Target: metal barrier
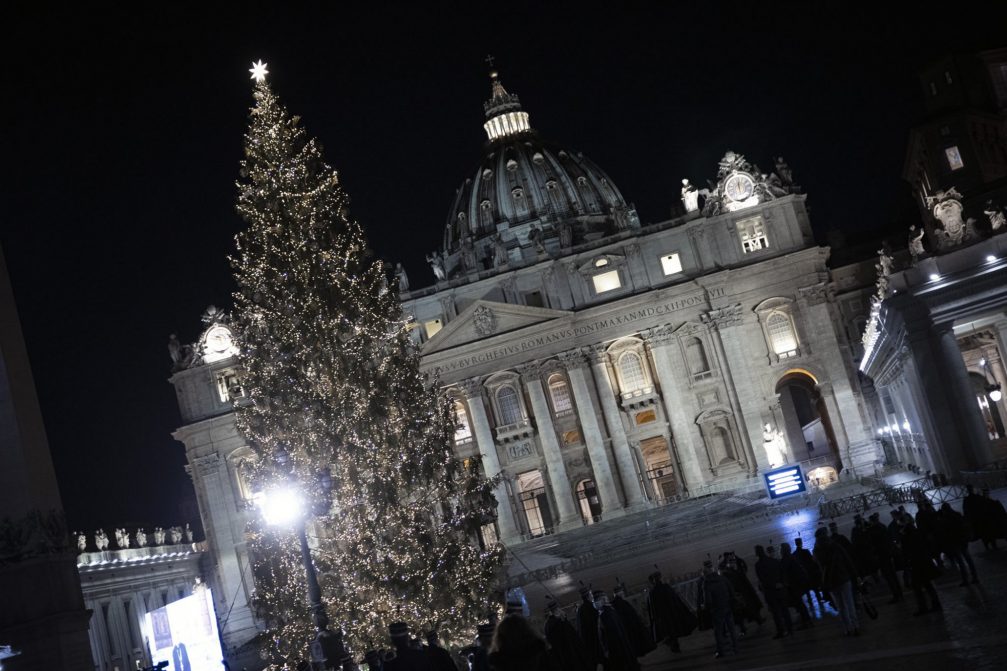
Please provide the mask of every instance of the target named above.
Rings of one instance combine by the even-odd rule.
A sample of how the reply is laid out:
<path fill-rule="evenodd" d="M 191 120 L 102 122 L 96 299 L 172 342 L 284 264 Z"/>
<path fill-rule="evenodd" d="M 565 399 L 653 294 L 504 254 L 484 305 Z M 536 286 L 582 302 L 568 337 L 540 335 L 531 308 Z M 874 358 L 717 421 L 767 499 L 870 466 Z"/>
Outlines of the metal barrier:
<path fill-rule="evenodd" d="M 924 496 L 937 508 L 943 503 L 963 499 L 967 494 L 967 487 L 971 485 L 976 488 L 987 487 L 994 489 L 1007 486 L 1007 470 L 961 472 L 959 478 L 952 482 L 938 474 L 920 478 L 897 485 L 886 485 L 874 490 L 830 501 L 822 502 L 819 506 L 820 517 L 835 518 L 846 514 L 863 512 L 875 507 L 892 506 L 916 502 L 920 496 Z"/>

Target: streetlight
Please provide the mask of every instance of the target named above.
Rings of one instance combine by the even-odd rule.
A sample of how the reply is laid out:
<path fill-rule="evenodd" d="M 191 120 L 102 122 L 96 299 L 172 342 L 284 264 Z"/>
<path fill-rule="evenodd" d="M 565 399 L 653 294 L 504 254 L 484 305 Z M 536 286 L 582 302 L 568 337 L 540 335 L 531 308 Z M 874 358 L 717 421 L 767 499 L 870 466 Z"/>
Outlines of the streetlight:
<path fill-rule="evenodd" d="M 326 512 L 331 505 L 332 479 L 328 469 L 321 470 L 317 475 L 319 489 L 322 494 L 321 501 L 314 506 L 309 506 L 294 484 L 289 467 L 289 455 L 281 444 L 274 452 L 274 459 L 285 476 L 285 482 L 261 492 L 256 497 L 256 502 L 266 523 L 272 526 L 288 528 L 293 527 L 299 538 L 302 563 L 305 569 L 309 607 L 312 620 L 316 628 L 316 635 L 310 645 L 312 668 L 320 670 L 337 668 L 351 659 L 343 641 L 342 629 L 328 630 L 329 619 L 321 599 L 321 593 L 306 534 L 306 519 L 309 512 L 317 515 Z"/>
<path fill-rule="evenodd" d="M 984 374 L 987 384 L 985 390 L 990 400 L 996 403 L 1000 401 L 1002 397 L 1002 393 L 1001 384 L 990 379 L 989 368 L 988 362 L 984 357 L 980 361 L 980 365 L 983 369 Z"/>

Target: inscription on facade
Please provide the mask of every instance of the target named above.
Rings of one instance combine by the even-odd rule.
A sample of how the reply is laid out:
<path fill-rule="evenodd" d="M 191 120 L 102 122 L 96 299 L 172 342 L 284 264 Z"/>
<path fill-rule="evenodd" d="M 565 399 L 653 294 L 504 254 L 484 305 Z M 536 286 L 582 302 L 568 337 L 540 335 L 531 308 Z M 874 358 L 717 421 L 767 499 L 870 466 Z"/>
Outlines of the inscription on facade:
<path fill-rule="evenodd" d="M 508 454 L 511 460 L 515 460 L 532 455 L 532 449 L 529 443 L 518 443 L 516 444 L 512 444 L 508 446 Z"/>
<path fill-rule="evenodd" d="M 453 360 L 436 367 L 435 372 L 442 373 L 465 368 L 544 347 L 559 342 L 602 331 L 609 328 L 626 325 L 657 316 L 667 315 L 686 308 L 706 305 L 705 295 L 694 295 L 678 299 L 644 307 L 622 314 L 562 329 L 558 331 L 527 338 L 505 345 Z"/>

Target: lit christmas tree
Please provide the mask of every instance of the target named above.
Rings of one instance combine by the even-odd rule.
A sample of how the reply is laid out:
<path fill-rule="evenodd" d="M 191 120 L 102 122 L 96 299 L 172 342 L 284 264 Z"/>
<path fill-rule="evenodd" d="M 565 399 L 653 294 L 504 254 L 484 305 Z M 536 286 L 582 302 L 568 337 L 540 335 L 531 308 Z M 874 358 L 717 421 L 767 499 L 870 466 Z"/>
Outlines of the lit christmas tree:
<path fill-rule="evenodd" d="M 464 468 L 452 452 L 455 419 L 450 402 L 419 369 L 419 355 L 395 294 L 388 290 L 384 265 L 371 257 L 361 226 L 351 219 L 337 173 L 323 161 L 320 147 L 284 109 L 265 80 L 265 66 L 258 62 L 252 71 L 256 84 L 238 186 L 238 210 L 249 226 L 238 237 L 238 253 L 232 260 L 237 286 L 235 314 L 247 401 L 236 407 L 238 425 L 258 455 L 251 476 L 254 490 L 292 486 L 316 514 L 307 521 L 324 602 L 334 627 L 343 627 L 355 656 L 372 647 L 387 647 L 387 624 L 402 619 L 416 630 L 438 628 L 449 642 L 470 639 L 473 626 L 485 617 L 501 564 L 501 548 L 481 549 L 474 541 L 478 530 L 493 514 L 492 482 Z M 259 611 L 269 621 L 277 659 L 303 658 L 313 633 L 305 593 L 305 580 L 296 538 L 289 530 L 268 528 L 256 520 L 250 533 Z M 276 454 L 286 457 L 284 467 L 277 464 Z"/>

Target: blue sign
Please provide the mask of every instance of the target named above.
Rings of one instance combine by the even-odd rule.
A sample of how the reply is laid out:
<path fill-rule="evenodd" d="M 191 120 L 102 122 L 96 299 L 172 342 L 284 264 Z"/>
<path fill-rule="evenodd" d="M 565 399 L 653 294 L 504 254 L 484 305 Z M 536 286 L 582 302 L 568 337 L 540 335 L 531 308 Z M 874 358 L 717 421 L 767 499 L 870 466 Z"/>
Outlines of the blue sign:
<path fill-rule="evenodd" d="M 768 493 L 771 499 L 781 498 L 806 491 L 806 486 L 802 471 L 798 463 L 782 467 L 763 473 Z"/>

